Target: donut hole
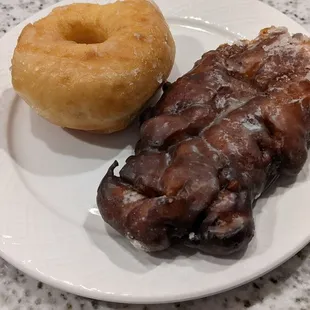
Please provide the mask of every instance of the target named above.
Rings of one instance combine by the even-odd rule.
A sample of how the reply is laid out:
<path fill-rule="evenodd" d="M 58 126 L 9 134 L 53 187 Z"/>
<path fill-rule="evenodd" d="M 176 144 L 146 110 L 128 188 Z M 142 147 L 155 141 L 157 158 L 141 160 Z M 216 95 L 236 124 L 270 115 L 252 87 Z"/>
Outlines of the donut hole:
<path fill-rule="evenodd" d="M 65 38 L 66 40 L 75 42 L 79 44 L 96 44 L 104 42 L 106 39 L 105 35 L 100 30 L 95 28 L 95 27 L 78 23 L 75 23 L 70 25 L 65 33 Z"/>

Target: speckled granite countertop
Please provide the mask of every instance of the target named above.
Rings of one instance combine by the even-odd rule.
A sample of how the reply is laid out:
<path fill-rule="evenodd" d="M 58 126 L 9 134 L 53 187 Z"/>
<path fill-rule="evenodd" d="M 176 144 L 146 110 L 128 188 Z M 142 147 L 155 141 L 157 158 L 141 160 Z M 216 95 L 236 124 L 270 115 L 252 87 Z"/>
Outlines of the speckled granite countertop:
<path fill-rule="evenodd" d="M 203 310 L 219 310 L 223 309 L 238 310 L 246 309 L 305 310 L 310 310 L 310 245 L 309 245 L 289 261 L 274 271 L 252 283 L 222 294 L 210 298 L 183 303 L 153 306 L 134 306 L 105 303 L 82 298 L 54 289 L 25 275 L 0 258 L 0 309 L 4 310 L 9 309 L 82 309 L 86 310 L 101 309 L 158 310 L 182 309 Z M 55 0 L 0 0 L 0 37 L 6 32 L 23 20 L 34 13 L 59 1 Z M 310 31 L 310 0 L 262 0 L 291 17 Z"/>

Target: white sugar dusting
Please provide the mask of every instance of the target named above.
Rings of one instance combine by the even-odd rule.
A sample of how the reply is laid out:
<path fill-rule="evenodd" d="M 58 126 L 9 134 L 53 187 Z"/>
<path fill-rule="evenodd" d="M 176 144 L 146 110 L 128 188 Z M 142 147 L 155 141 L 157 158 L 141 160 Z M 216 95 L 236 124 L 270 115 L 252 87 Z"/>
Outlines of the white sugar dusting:
<path fill-rule="evenodd" d="M 272 120 L 276 122 L 277 121 L 277 117 L 280 115 L 280 111 L 277 107 L 275 113 L 274 112 L 271 116 Z"/>
<path fill-rule="evenodd" d="M 163 74 L 160 73 L 157 77 L 158 78 L 156 78 L 158 83 L 161 84 L 163 83 Z"/>
<path fill-rule="evenodd" d="M 232 153 L 242 155 L 240 152 L 240 151 L 238 143 L 235 142 L 231 137 L 231 135 L 230 135 L 225 132 L 223 135 L 222 139 L 227 143 L 227 146 L 228 148 Z"/>
<path fill-rule="evenodd" d="M 199 150 L 196 145 L 191 145 L 191 148 L 192 152 L 197 154 L 201 156 L 203 155 Z"/>
<path fill-rule="evenodd" d="M 134 76 L 137 76 L 139 74 L 140 70 L 139 68 L 136 68 L 131 71 Z"/>
<path fill-rule="evenodd" d="M 123 203 L 126 204 L 132 203 L 143 199 L 146 197 L 142 195 L 137 192 L 130 190 L 126 190 L 123 195 Z"/>
<path fill-rule="evenodd" d="M 199 241 L 200 240 L 200 236 L 195 234 L 196 233 L 192 232 L 190 234 L 189 232 L 188 239 L 191 241 Z"/>
<path fill-rule="evenodd" d="M 141 39 L 141 34 L 137 33 L 134 33 L 134 37 L 138 38 L 136 39 Z"/>
<path fill-rule="evenodd" d="M 221 113 L 218 114 L 214 121 L 204 128 L 204 131 L 207 130 L 214 125 L 217 124 L 224 119 L 225 119 L 228 114 L 241 107 L 247 103 L 251 98 L 252 97 L 247 97 L 249 98 L 238 98 L 238 100 L 234 98 L 229 98 L 225 100 L 227 107 L 226 109 L 223 108 Z"/>
<path fill-rule="evenodd" d="M 213 79 L 209 81 L 212 86 L 222 86 L 220 87 L 227 86 L 231 86 L 226 82 L 228 81 L 224 80 L 223 75 L 217 71 L 211 71 L 209 74 L 209 76 Z"/>
<path fill-rule="evenodd" d="M 238 46 L 238 47 L 242 47 L 246 45 L 248 41 L 244 39 L 239 39 L 234 41 L 233 40 L 232 44 Z"/>
<path fill-rule="evenodd" d="M 216 99 L 216 107 L 217 109 L 221 109 L 225 107 L 225 102 L 226 104 L 227 100 L 225 97 L 220 97 L 220 99 L 219 97 L 217 101 Z"/>
<path fill-rule="evenodd" d="M 201 98 L 197 100 L 195 105 L 200 106 L 198 105 L 203 106 L 204 101 L 205 102 L 203 98 Z"/>
<path fill-rule="evenodd" d="M 259 121 L 252 115 L 247 118 L 243 119 L 241 122 L 244 127 L 250 131 L 254 131 L 254 132 L 263 130 L 263 128 Z"/>
<path fill-rule="evenodd" d="M 219 155 L 220 152 L 221 151 L 215 148 L 208 142 L 204 140 L 203 140 L 205 144 L 208 148 L 209 150 L 214 152 L 215 153 Z"/>
<path fill-rule="evenodd" d="M 264 51 L 266 52 L 268 56 L 279 55 L 283 54 L 284 53 L 290 55 L 290 57 L 296 57 L 299 52 L 301 49 L 301 45 L 299 40 L 295 38 L 292 38 L 288 32 L 284 32 L 286 33 L 281 34 L 278 40 L 275 40 L 272 44 L 263 46 Z M 284 30 L 280 31 L 281 32 Z"/>
<path fill-rule="evenodd" d="M 289 102 L 291 104 L 298 104 L 302 102 L 302 98 L 297 98 L 299 99 L 294 99 Z"/>
<path fill-rule="evenodd" d="M 195 233 L 193 232 L 192 231 L 189 235 L 189 240 L 194 240 L 195 236 Z"/>
<path fill-rule="evenodd" d="M 204 109 L 208 109 L 208 106 L 206 106 L 206 101 L 207 103 L 210 99 L 210 96 L 206 94 L 203 93 L 196 96 L 195 101 L 195 106 L 200 106 L 206 108 Z"/>
<path fill-rule="evenodd" d="M 162 125 L 162 128 L 166 129 L 170 127 L 170 122 L 167 121 L 163 123 L 165 124 Z M 157 129 L 156 131 L 158 131 Z"/>
<path fill-rule="evenodd" d="M 308 72 L 307 73 L 305 77 L 305 80 L 309 80 L 310 82 L 310 71 Z"/>
<path fill-rule="evenodd" d="M 149 246 L 140 241 L 137 240 L 133 238 L 130 233 L 126 233 L 126 238 L 129 240 L 133 247 L 140 251 L 149 252 L 153 252 L 160 251 L 168 247 L 169 246 L 168 241 L 168 240 L 163 241 L 159 244 L 155 245 L 149 245 Z"/>
<path fill-rule="evenodd" d="M 166 153 L 165 156 L 165 161 L 167 165 L 170 165 L 171 161 L 171 157 L 169 153 Z"/>
<path fill-rule="evenodd" d="M 288 30 L 287 28 L 283 26 L 278 26 L 280 27 L 272 27 L 268 29 L 268 33 L 271 34 L 275 34 L 285 32 L 289 31 Z"/>
<path fill-rule="evenodd" d="M 254 115 L 258 117 L 261 117 L 262 115 L 261 107 L 257 107 L 256 111 L 255 111 Z"/>
<path fill-rule="evenodd" d="M 253 124 L 249 122 L 245 122 L 241 124 L 246 128 L 251 131 L 258 131 L 262 129 L 261 125 L 257 124 Z"/>

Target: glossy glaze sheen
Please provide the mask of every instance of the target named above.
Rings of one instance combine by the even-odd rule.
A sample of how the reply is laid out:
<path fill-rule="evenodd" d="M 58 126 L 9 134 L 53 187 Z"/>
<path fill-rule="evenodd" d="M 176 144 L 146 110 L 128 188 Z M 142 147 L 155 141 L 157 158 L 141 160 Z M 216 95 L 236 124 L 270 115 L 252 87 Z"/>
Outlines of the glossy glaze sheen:
<path fill-rule="evenodd" d="M 255 228 L 252 210 L 255 200 L 281 175 L 298 175 L 307 159 L 307 147 L 310 124 L 309 112 L 310 108 L 310 39 L 300 33 L 291 37 L 284 27 L 271 27 L 261 31 L 258 37 L 252 41 L 242 41 L 234 45 L 223 45 L 214 51 L 206 52 L 190 71 L 174 83 L 167 85 L 160 101 L 145 114 L 151 116 L 141 124 L 140 137 L 134 156 L 129 157 L 120 171 L 120 178 L 114 175 L 115 163 L 109 170 L 99 186 L 97 200 L 103 219 L 135 245 L 149 252 L 165 250 L 177 239 L 181 243 L 215 256 L 226 256 L 245 249 L 253 237 Z M 139 196 L 134 199 L 125 199 L 128 191 L 133 195 Z"/>

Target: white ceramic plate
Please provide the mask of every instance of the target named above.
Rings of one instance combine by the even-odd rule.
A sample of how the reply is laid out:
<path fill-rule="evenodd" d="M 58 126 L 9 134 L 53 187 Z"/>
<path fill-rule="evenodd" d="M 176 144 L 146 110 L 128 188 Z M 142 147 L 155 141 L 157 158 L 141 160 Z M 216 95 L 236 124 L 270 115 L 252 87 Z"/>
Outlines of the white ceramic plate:
<path fill-rule="evenodd" d="M 119 302 L 140 303 L 150 303 L 178 301 L 214 294 L 238 286 L 263 274 L 286 260 L 310 241 L 309 210 L 310 175 L 307 171 L 308 164 L 294 184 L 286 188 L 280 187 L 267 198 L 261 199 L 255 209 L 256 235 L 244 256 L 224 260 L 176 250 L 171 250 L 154 257 L 133 249 L 126 240 L 104 224 L 99 215 L 95 203 L 96 189 L 112 160 L 127 157 L 137 139 L 135 128 L 107 137 L 68 132 L 56 127 L 37 117 L 13 91 L 10 81 L 10 60 L 20 31 L 26 24 L 46 15 L 52 9 L 47 9 L 32 17 L 2 38 L 0 53 L 0 202 L 0 254 L 9 262 L 32 276 L 58 288 L 77 294 L 93 298 Z M 286 25 L 291 32 L 306 32 L 303 28 L 277 11 L 261 3 L 250 0 L 157 0 L 171 27 L 177 46 L 177 59 L 170 81 L 189 70 L 203 52 L 217 47 L 221 43 L 230 42 L 241 37 L 254 38 L 260 29 L 272 25 Z M 58 4 L 69 4 L 70 0 Z"/>

